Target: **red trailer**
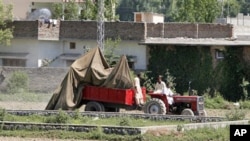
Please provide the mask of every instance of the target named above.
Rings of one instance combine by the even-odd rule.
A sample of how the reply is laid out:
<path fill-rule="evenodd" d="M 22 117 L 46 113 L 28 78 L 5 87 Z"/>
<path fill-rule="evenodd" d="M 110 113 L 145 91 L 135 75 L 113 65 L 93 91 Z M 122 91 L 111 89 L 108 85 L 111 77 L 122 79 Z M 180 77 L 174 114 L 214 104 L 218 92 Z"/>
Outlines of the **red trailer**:
<path fill-rule="evenodd" d="M 120 108 L 124 108 L 128 110 L 132 110 L 138 108 L 135 101 L 135 93 L 134 89 L 121 89 L 111 88 L 92 86 L 85 86 L 82 93 L 83 103 L 86 104 L 85 109 L 85 111 L 89 111 L 112 112 L 118 112 Z M 143 86 L 142 91 L 144 102 L 146 102 L 146 87 L 145 89 Z"/>

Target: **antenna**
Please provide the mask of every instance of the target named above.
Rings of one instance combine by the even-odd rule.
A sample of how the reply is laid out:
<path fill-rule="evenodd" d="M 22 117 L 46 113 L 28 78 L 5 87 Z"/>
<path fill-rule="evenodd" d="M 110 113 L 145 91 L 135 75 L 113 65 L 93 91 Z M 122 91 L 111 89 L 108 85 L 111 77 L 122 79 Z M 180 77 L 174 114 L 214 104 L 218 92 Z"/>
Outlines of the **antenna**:
<path fill-rule="evenodd" d="M 97 41 L 98 45 L 103 53 L 104 51 L 104 0 L 98 0 L 98 15 L 97 19 L 98 17 L 97 26 Z"/>

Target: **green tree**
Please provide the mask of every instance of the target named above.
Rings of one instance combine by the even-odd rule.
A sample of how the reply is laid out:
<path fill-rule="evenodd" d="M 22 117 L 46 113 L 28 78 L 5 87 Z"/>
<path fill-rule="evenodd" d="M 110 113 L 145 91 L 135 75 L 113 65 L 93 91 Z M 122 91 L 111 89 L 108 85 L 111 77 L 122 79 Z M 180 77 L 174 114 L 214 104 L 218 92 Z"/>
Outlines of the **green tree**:
<path fill-rule="evenodd" d="M 168 4 L 167 6 L 165 5 L 170 3 L 168 2 L 173 0 L 120 0 L 118 4 L 117 11 L 117 13 L 122 21 L 133 21 L 134 17 L 134 12 L 150 12 L 161 13 L 165 13 L 164 11 L 165 7 L 168 7 Z"/>
<path fill-rule="evenodd" d="M 245 15 L 250 14 L 250 0 L 237 0 L 240 6 L 240 12 L 244 14 Z M 232 9 L 230 6 L 230 11 Z"/>
<path fill-rule="evenodd" d="M 119 56 L 115 54 L 115 50 L 116 52 L 121 41 L 120 37 L 117 37 L 119 38 L 113 40 L 110 38 L 106 39 L 105 42 L 105 46 L 104 55 L 108 63 L 108 64 L 112 66 L 116 64 L 116 63 L 119 59 Z"/>
<path fill-rule="evenodd" d="M 210 1 L 204 0 L 178 0 L 176 4 L 176 9 L 173 11 L 172 16 L 175 22 L 199 22 L 212 23 L 219 14 L 220 9 L 219 4 L 217 0 L 208 0 Z"/>
<path fill-rule="evenodd" d="M 69 2 L 61 3 L 53 3 L 52 8 L 52 13 L 54 18 L 62 18 L 64 15 L 64 19 L 67 20 L 77 20 L 81 19 L 86 20 L 97 20 L 98 12 L 98 1 L 89 0 L 85 0 L 87 1 L 83 3 L 77 3 L 73 1 L 75 0 L 70 0 Z M 104 3 L 104 16 L 107 22 L 108 21 L 114 21 L 118 20 L 118 17 L 115 12 L 116 7 L 118 2 L 115 0 L 105 0 Z"/>
<path fill-rule="evenodd" d="M 75 0 L 70 0 L 69 2 L 61 3 L 53 3 L 52 8 L 52 12 L 53 18 L 63 18 L 63 16 L 65 20 L 78 20 L 79 18 L 79 6 L 78 4 L 73 1 Z"/>
<path fill-rule="evenodd" d="M 106 0 L 105 3 L 105 10 L 104 15 L 108 22 L 109 21 L 115 21 L 119 19 L 119 16 L 115 14 L 117 13 L 115 11 L 118 3 L 117 0 Z"/>
<path fill-rule="evenodd" d="M 56 19 L 60 19 L 63 18 L 63 4 L 61 3 L 53 3 L 52 6 L 52 17 Z"/>
<path fill-rule="evenodd" d="M 70 0 L 70 1 L 66 3 L 64 11 L 64 18 L 67 20 L 78 20 L 79 18 L 79 5 L 75 2 L 73 1 L 75 0 Z"/>
<path fill-rule="evenodd" d="M 97 19 L 97 13 L 98 9 L 96 5 L 91 1 L 93 0 L 86 0 L 86 1 L 85 3 L 81 5 L 82 9 L 80 17 L 82 18 L 80 19 L 89 20 L 93 20 Z"/>
<path fill-rule="evenodd" d="M 3 0 L 0 0 L 0 44 L 6 45 L 8 46 L 11 44 L 11 40 L 13 37 L 12 31 L 13 33 L 13 27 L 7 27 L 8 23 L 12 22 L 13 18 L 12 12 L 13 6 L 11 5 L 4 5 L 2 1 Z"/>
<path fill-rule="evenodd" d="M 242 5 L 239 3 L 242 3 L 236 0 L 227 0 L 224 2 L 223 15 L 224 17 L 228 16 L 233 17 L 237 16 L 237 15 L 240 11 L 242 6 L 244 6 L 243 2 Z"/>

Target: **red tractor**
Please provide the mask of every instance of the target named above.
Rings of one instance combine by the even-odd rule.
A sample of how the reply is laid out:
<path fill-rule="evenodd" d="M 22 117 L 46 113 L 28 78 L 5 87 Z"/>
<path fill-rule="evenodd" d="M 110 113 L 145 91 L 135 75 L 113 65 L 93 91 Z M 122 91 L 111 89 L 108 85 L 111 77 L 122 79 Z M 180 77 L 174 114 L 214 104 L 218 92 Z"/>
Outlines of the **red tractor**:
<path fill-rule="evenodd" d="M 149 93 L 150 97 L 150 98 L 146 103 L 143 108 L 143 109 L 145 113 L 154 114 L 173 114 L 184 115 L 188 115 L 195 116 L 193 115 L 202 116 L 206 116 L 206 112 L 204 108 L 204 97 L 202 96 L 183 96 L 177 95 L 173 96 L 174 102 L 172 106 L 170 108 L 170 105 L 168 103 L 167 96 L 163 94 L 159 94 Z"/>
<path fill-rule="evenodd" d="M 123 108 L 127 110 L 137 110 L 139 109 L 135 102 L 135 94 L 133 89 L 122 89 L 108 88 L 92 86 L 86 86 L 83 90 L 83 104 L 85 104 L 85 111 L 89 111 L 112 112 L 119 112 L 119 108 Z M 149 100 L 146 100 L 146 89 L 142 87 L 143 96 L 145 104 L 142 108 L 145 113 L 154 114 L 167 114 L 172 113 L 170 114 L 193 115 L 206 116 L 206 113 L 204 109 L 204 98 L 201 96 L 173 96 L 174 102 L 172 110 L 167 101 L 166 95 L 149 93 L 150 97 Z"/>

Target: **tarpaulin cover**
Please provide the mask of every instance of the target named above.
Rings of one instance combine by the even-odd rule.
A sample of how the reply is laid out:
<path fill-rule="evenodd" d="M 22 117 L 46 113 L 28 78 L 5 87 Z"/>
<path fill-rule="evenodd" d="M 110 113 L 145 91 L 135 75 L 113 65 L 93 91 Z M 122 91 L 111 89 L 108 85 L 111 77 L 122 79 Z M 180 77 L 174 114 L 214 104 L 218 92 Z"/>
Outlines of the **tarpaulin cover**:
<path fill-rule="evenodd" d="M 73 110 L 81 106 L 82 96 L 82 89 L 87 85 L 98 86 L 103 87 L 124 89 L 133 88 L 133 80 L 130 74 L 130 69 L 125 55 L 121 56 L 120 60 L 115 67 L 111 68 L 105 59 L 99 47 L 95 47 L 89 51 L 89 52 L 82 56 L 78 59 L 74 61 L 65 77 L 53 94 L 45 109 L 48 110 L 56 110 L 60 109 L 65 110 Z"/>

